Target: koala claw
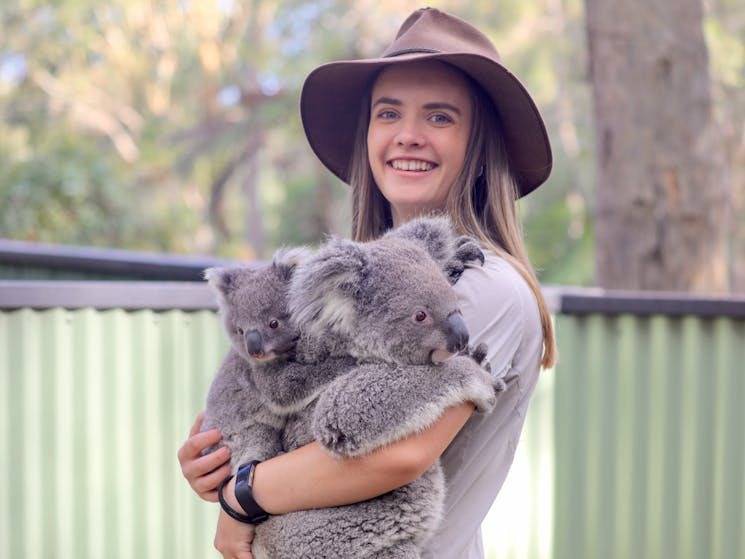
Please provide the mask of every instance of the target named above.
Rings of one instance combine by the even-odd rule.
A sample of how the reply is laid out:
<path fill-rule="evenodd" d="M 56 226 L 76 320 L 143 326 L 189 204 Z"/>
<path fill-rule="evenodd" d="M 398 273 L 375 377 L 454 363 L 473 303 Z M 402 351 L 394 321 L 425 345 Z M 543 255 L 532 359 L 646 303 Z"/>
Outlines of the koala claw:
<path fill-rule="evenodd" d="M 491 375 L 491 365 L 486 359 L 488 348 L 487 344 L 481 343 L 474 347 L 469 345 L 468 347 L 459 354 L 469 357 Z M 506 388 L 506 382 L 501 378 L 492 378 L 492 382 L 495 392 L 498 393 L 503 392 Z"/>
<path fill-rule="evenodd" d="M 446 262 L 445 267 L 445 272 L 451 284 L 457 283 L 465 269 L 467 264 L 473 262 L 477 261 L 483 266 L 485 259 L 483 252 L 476 241 L 467 236 L 461 236 L 456 239 L 455 243 L 457 248 L 452 259 Z"/>
<path fill-rule="evenodd" d="M 494 380 L 494 389 L 496 393 L 500 393 L 506 390 L 506 385 L 505 381 L 501 378 L 499 378 Z"/>
<path fill-rule="evenodd" d="M 351 456 L 359 452 L 359 445 L 355 438 L 347 435 L 340 428 L 318 421 L 314 427 L 315 435 L 317 439 L 325 449 L 335 455 L 346 456 Z"/>
<path fill-rule="evenodd" d="M 455 257 L 463 263 L 479 261 L 480 265 L 483 265 L 485 261 L 485 256 L 477 241 L 468 236 L 461 236 L 456 239 L 456 248 L 457 246 Z"/>
<path fill-rule="evenodd" d="M 469 357 L 473 360 L 485 370 L 491 373 L 491 365 L 486 359 L 488 347 L 485 343 L 480 343 L 475 347 L 468 345 L 460 354 Z"/>

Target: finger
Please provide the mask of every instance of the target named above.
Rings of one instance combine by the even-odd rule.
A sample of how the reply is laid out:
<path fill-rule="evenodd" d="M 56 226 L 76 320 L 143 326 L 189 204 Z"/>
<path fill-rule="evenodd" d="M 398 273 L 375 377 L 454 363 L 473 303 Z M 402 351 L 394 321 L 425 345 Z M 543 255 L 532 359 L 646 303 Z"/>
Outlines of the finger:
<path fill-rule="evenodd" d="M 205 412 L 201 411 L 197 416 L 195 421 L 189 433 L 189 438 L 197 434 L 201 431 L 201 427 L 205 416 Z"/>
<path fill-rule="evenodd" d="M 213 471 L 212 471 L 207 474 L 194 479 L 192 486 L 193 488 L 198 494 L 203 495 L 214 494 L 215 501 L 217 498 L 217 489 L 220 484 L 230 473 L 230 467 L 229 463 L 225 463 Z"/>
<path fill-rule="evenodd" d="M 222 438 L 220 431 L 216 429 L 206 431 L 190 436 L 178 451 L 178 457 L 182 465 L 185 461 L 197 458 L 208 448 L 220 442 Z"/>
<path fill-rule="evenodd" d="M 193 484 L 197 479 L 209 474 L 227 462 L 230 457 L 230 450 L 226 447 L 221 447 L 215 451 L 200 457 L 189 460 L 182 463 L 182 471 L 184 476 Z"/>

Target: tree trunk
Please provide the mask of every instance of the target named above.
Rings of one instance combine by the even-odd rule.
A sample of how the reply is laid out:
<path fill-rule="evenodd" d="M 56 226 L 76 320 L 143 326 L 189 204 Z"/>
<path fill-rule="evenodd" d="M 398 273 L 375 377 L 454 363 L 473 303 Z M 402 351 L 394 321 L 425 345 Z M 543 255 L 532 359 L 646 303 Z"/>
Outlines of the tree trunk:
<path fill-rule="evenodd" d="M 702 29 L 703 19 L 701 0 L 586 0 L 587 27 L 594 100 L 596 144 L 596 282 L 606 288 L 718 292 L 728 291 L 726 247 L 728 189 L 722 145 L 713 122 L 708 57 Z"/>

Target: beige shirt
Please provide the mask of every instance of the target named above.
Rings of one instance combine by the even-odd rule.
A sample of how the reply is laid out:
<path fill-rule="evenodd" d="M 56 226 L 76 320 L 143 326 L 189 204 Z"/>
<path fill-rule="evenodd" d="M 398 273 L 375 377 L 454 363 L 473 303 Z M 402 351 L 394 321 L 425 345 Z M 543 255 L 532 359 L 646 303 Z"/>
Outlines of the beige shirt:
<path fill-rule="evenodd" d="M 422 555 L 423 559 L 482 559 L 484 555 L 480 526 L 504 482 L 513 460 L 529 402 L 537 381 L 542 350 L 542 332 L 537 302 L 527 283 L 511 265 L 489 251 L 484 266 L 468 269 L 455 286 L 465 321 L 469 328 L 471 346 L 483 342 L 489 346 L 488 357 L 493 374 L 506 380 L 507 389 L 499 395 L 495 409 L 488 415 L 474 414 L 445 452 L 441 458 L 448 486 L 443 521 Z"/>

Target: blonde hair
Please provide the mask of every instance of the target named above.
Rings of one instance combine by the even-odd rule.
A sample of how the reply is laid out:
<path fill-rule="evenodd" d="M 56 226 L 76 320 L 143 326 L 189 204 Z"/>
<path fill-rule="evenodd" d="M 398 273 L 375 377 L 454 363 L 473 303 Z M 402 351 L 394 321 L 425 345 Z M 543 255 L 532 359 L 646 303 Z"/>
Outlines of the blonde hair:
<path fill-rule="evenodd" d="M 470 85 L 473 108 L 472 129 L 462 169 L 449 193 L 446 203 L 446 211 L 458 232 L 475 238 L 511 264 L 527 282 L 538 303 L 544 344 L 541 365 L 545 368 L 552 367 L 558 358 L 551 316 L 525 248 L 522 230 L 516 207 L 517 187 L 509 168 L 508 159 L 497 115 L 491 100 L 471 78 L 463 74 Z M 349 181 L 352 187 L 352 235 L 355 240 L 363 241 L 375 239 L 393 226 L 389 204 L 377 187 L 370 168 L 367 151 L 367 131 L 370 115 L 370 92 L 377 76 L 373 76 L 361 109 L 349 171 Z"/>

